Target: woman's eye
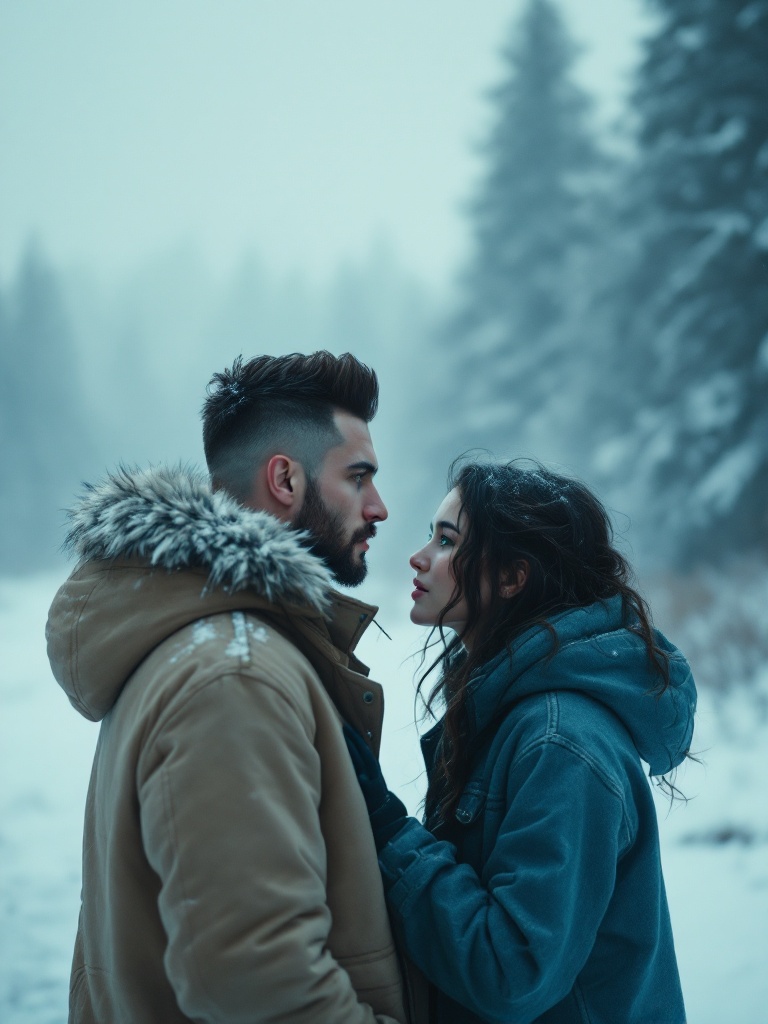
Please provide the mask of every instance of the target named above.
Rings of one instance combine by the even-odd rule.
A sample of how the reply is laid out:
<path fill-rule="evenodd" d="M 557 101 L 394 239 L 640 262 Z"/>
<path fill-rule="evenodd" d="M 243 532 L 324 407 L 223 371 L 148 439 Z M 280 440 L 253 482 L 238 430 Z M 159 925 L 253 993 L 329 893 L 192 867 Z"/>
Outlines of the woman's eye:
<path fill-rule="evenodd" d="M 442 534 L 439 540 L 439 545 L 442 547 L 451 547 L 455 544 L 452 539 Z"/>

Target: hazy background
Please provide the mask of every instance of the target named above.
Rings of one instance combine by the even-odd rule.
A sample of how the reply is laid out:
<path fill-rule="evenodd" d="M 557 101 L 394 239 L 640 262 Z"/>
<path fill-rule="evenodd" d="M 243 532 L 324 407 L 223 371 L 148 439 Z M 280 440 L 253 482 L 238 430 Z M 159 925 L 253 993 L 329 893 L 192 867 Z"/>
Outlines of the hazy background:
<path fill-rule="evenodd" d="M 466 246 L 466 228 L 458 212 L 478 169 L 470 148 L 481 138 L 489 115 L 481 93 L 499 78 L 498 51 L 521 4 L 504 0 L 371 4 L 329 0 L 321 5 L 307 0 L 208 3 L 182 0 L 124 5 L 84 0 L 16 3 L 3 0 L 0 74 L 3 99 L 0 267 L 7 281 L 34 231 L 57 266 L 79 264 L 116 280 L 180 243 L 198 247 L 200 257 L 221 281 L 254 246 L 278 276 L 295 272 L 327 285 L 342 263 L 364 259 L 376 237 L 389 238 L 408 270 L 434 285 L 446 287 Z M 585 49 L 575 73 L 597 95 L 603 124 L 620 114 L 645 12 L 635 0 L 569 1 L 562 6 Z"/>
<path fill-rule="evenodd" d="M 396 639 L 388 653 L 370 643 L 366 655 L 393 692 L 384 761 L 415 807 L 416 745 L 410 726 L 412 667 L 399 662 L 418 643 L 407 630 L 408 554 L 422 542 L 452 457 L 473 446 L 504 456 L 531 456 L 586 479 L 605 500 L 659 622 L 692 660 L 705 705 L 700 745 L 711 767 L 692 788 L 717 795 L 667 837 L 673 873 L 670 893 L 694 1022 L 730 1018 L 757 1024 L 768 997 L 757 966 L 768 948 L 767 824 L 761 785 L 768 696 L 768 0 L 427 0 L 364 4 L 353 0 L 169 0 L 123 4 L 90 0 L 0 0 L 0 626 L 6 762 L 12 783 L 3 799 L 0 856 L 8 867 L 0 908 L 25 954 L 10 963 L 0 1017 L 31 1024 L 60 1020 L 78 878 L 77 839 L 94 729 L 75 721 L 43 665 L 42 624 L 54 584 L 63 573 L 64 510 L 81 484 L 120 462 L 203 461 L 198 413 L 209 377 L 239 354 L 349 349 L 378 369 L 382 408 L 372 427 L 390 519 L 378 532 L 363 597 L 381 605 L 380 620 Z M 694 887 L 726 893 L 703 921 Z M 50 787 L 53 751 L 68 781 L 58 797 Z M 741 1015 L 727 1012 L 717 994 L 741 992 Z M 66 821 L 68 848 L 54 869 L 53 852 Z"/>
<path fill-rule="evenodd" d="M 27 427 L 7 417 L 18 450 L 11 476 L 37 471 L 60 479 L 53 505 L 65 505 L 78 478 L 98 473 L 118 460 L 201 459 L 197 413 L 210 375 L 240 353 L 347 348 L 374 363 L 382 378 L 382 414 L 375 428 L 394 522 L 419 519 L 419 537 L 431 509 L 414 507 L 396 480 L 435 471 L 430 483 L 440 489 L 449 457 L 461 448 L 492 441 L 473 428 L 435 452 L 428 447 L 449 420 L 440 324 L 452 314 L 458 275 L 472 247 L 466 208 L 485 163 L 479 151 L 495 113 L 485 94 L 505 72 L 499 56 L 519 2 L 385 4 L 289 2 L 15 3 L 3 0 L 0 39 L 0 307 L 14 352 L 4 356 L 20 406 L 31 393 L 44 423 Z M 594 125 L 605 128 L 621 117 L 645 12 L 633 1 L 570 3 L 564 6 L 584 47 L 573 73 L 597 95 Z M 14 572 L 46 561 L 61 538 L 39 525 L 29 546 L 9 542 L 0 556 Z M 36 517 L 50 519 L 52 501 L 35 490 L 13 506 L 46 504 Z M 18 528 L 30 530 L 28 507 Z M 42 433 L 38 443 L 17 434 Z"/>
<path fill-rule="evenodd" d="M 382 406 L 374 430 L 391 517 L 379 540 L 379 570 L 407 585 L 407 559 L 439 499 L 449 459 L 470 447 L 539 458 L 588 479 L 614 511 L 616 527 L 664 621 L 685 634 L 687 613 L 708 604 L 725 576 L 757 603 L 750 581 L 766 567 L 768 484 L 768 0 L 485 0 L 481 3 L 234 2 L 0 2 L 0 516 L 0 572 L 22 573 L 50 566 L 62 541 L 63 510 L 81 482 L 116 464 L 202 459 L 198 412 L 209 376 L 243 353 L 349 349 L 376 366 L 382 381 Z M 768 653 L 763 620 L 737 628 L 736 646 L 759 644 L 758 659 Z"/>

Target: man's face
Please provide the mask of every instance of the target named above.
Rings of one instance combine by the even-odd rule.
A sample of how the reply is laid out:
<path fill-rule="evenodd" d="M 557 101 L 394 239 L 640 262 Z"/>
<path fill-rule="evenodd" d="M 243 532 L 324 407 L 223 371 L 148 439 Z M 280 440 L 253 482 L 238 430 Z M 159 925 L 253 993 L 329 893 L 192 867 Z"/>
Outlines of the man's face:
<path fill-rule="evenodd" d="M 375 523 L 387 519 L 388 513 L 372 480 L 378 468 L 367 424 L 350 414 L 339 411 L 334 414 L 334 422 L 343 439 L 341 443 L 329 449 L 314 479 L 308 478 L 304 502 L 293 523 L 294 528 L 308 531 L 313 537 L 312 550 L 325 560 L 336 580 L 343 585 L 358 586 L 368 573 L 365 558 L 369 539 L 375 535 Z"/>

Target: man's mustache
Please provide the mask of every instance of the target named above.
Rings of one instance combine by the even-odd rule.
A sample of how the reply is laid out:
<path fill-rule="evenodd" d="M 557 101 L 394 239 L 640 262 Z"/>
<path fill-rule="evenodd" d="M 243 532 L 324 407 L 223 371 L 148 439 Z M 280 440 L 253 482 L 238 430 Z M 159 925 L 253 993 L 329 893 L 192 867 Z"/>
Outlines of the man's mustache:
<path fill-rule="evenodd" d="M 352 537 L 350 544 L 353 545 L 360 542 L 366 541 L 376 535 L 376 528 L 375 524 L 369 524 L 369 525 L 355 532 Z"/>

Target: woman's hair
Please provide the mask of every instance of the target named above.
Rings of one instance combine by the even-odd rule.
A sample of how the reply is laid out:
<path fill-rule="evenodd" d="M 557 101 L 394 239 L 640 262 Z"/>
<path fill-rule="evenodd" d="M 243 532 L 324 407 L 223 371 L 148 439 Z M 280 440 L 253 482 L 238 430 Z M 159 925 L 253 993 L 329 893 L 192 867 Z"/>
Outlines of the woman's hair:
<path fill-rule="evenodd" d="M 450 467 L 448 486 L 460 492 L 462 540 L 452 562 L 456 585 L 451 601 L 441 612 L 436 626 L 444 648 L 420 679 L 419 693 L 432 670 L 439 666 L 442 675 L 425 700 L 428 712 L 439 698 L 445 706 L 443 735 L 425 801 L 425 812 L 430 823 L 448 822 L 467 780 L 470 752 L 467 748 L 467 683 L 477 670 L 505 648 L 512 659 L 514 640 L 534 625 L 547 629 L 552 637 L 552 656 L 557 650 L 557 636 L 549 620 L 563 611 L 620 595 L 627 624 L 642 637 L 650 660 L 659 668 L 659 694 L 669 685 L 668 656 L 655 643 L 648 606 L 631 584 L 634 576 L 628 563 L 612 544 L 612 527 L 606 509 L 584 484 L 553 472 L 534 462 L 525 469 L 520 463 L 466 462 L 461 457 Z M 465 599 L 468 612 L 463 636 L 472 641 L 465 652 L 460 635 L 449 641 L 442 630 L 459 600 Z M 526 582 L 513 597 L 502 597 L 500 591 L 526 566 Z"/>

